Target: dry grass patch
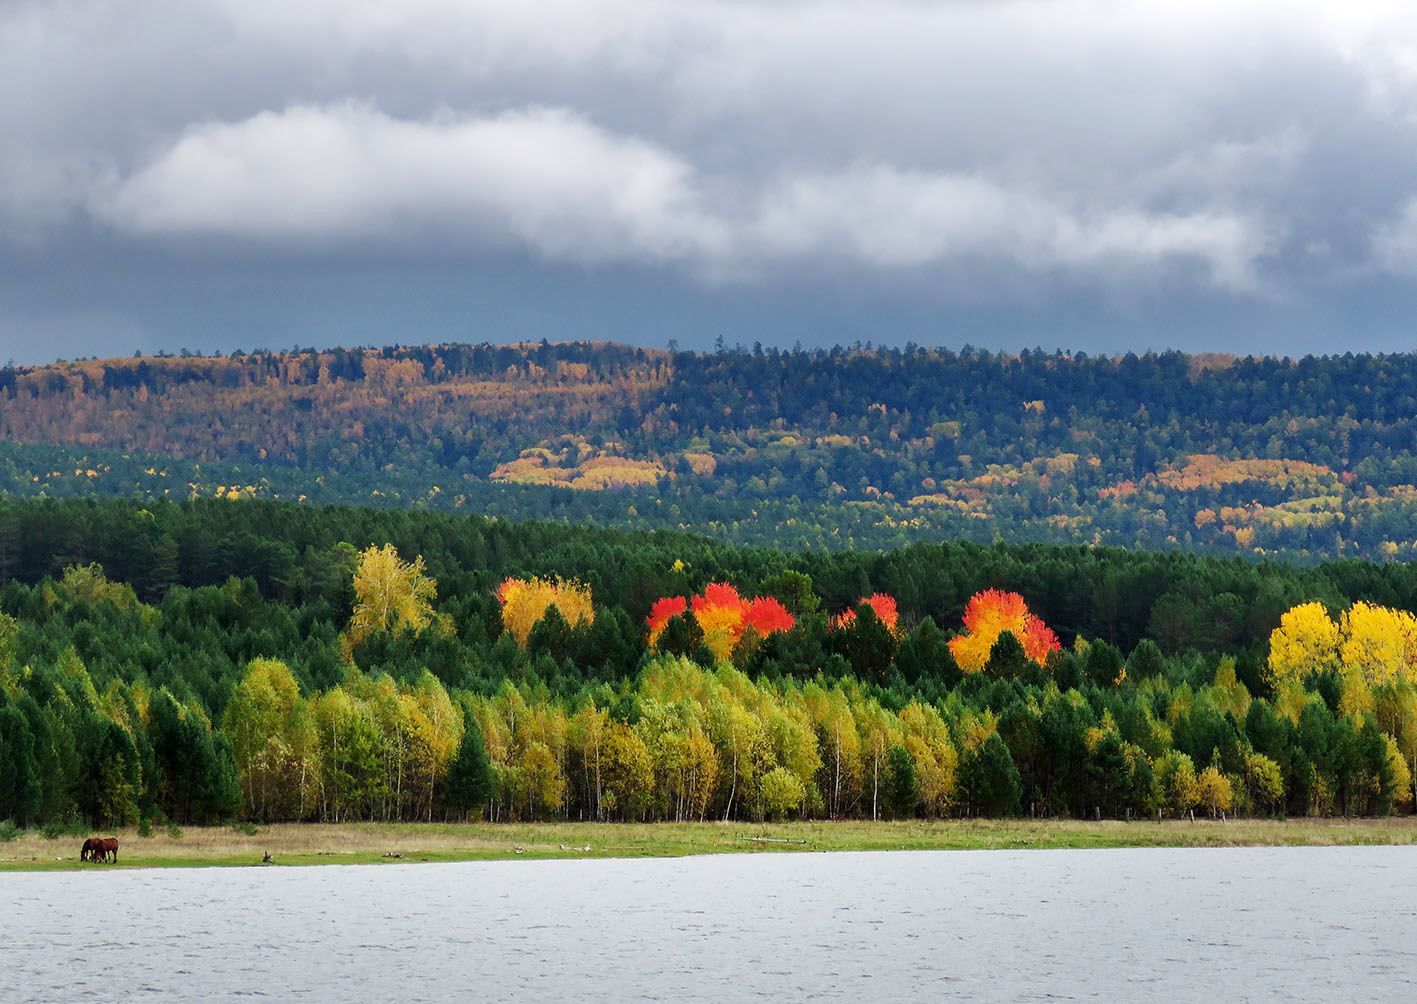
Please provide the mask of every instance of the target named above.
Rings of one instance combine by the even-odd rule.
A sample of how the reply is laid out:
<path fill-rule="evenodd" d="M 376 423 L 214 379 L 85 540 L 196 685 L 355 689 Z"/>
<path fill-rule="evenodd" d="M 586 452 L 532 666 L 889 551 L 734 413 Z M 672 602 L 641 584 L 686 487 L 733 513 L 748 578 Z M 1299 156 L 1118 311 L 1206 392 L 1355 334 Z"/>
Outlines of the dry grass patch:
<path fill-rule="evenodd" d="M 512 860 L 524 858 L 594 858 L 814 851 L 936 850 L 1152 847 L 1314 846 L 1417 843 L 1417 817 L 1354 820 L 1336 819 L 1138 822 L 1047 820 L 850 821 L 760 824 L 732 822 L 628 824 L 576 823 L 502 824 L 405 823 L 283 824 L 241 829 L 228 827 L 188 828 L 178 836 L 163 832 L 140 838 L 134 830 L 118 831 L 120 867 L 257 866 L 269 855 L 271 865 L 341 864 L 422 861 Z M 113 866 L 80 863 L 81 837 L 68 836 L 50 840 L 36 833 L 0 845 L 0 870 L 26 870 Z"/>

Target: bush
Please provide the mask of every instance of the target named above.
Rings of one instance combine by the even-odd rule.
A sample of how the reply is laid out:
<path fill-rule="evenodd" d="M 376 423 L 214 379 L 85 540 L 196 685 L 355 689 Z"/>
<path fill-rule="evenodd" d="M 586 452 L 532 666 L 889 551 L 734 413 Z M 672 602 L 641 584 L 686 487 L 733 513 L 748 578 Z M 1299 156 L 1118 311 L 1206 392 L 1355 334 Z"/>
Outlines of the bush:
<path fill-rule="evenodd" d="M 167 833 L 170 838 L 175 839 L 181 839 L 183 836 L 183 830 L 174 822 L 170 822 L 167 827 Z"/>
<path fill-rule="evenodd" d="M 10 819 L 6 819 L 0 822 L 0 841 L 7 842 L 17 839 L 24 831 Z"/>

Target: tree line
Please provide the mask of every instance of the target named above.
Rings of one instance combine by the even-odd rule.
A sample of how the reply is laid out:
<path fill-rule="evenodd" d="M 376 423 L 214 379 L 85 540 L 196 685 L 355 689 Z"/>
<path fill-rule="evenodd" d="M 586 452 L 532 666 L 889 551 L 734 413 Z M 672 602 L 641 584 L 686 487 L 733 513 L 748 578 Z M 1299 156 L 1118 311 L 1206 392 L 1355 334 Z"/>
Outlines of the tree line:
<path fill-rule="evenodd" d="M 735 549 L 687 535 L 629 534 L 418 513 L 257 503 L 15 502 L 0 503 L 0 552 L 7 580 L 0 596 L 0 813 L 21 825 L 76 819 L 107 825 L 166 819 L 665 819 L 988 815 L 1381 814 L 1410 806 L 1417 738 L 1417 622 L 1409 615 L 1417 579 L 1407 566 L 1348 562 L 1302 567 L 1080 548 L 926 545 L 887 554 L 801 554 Z"/>

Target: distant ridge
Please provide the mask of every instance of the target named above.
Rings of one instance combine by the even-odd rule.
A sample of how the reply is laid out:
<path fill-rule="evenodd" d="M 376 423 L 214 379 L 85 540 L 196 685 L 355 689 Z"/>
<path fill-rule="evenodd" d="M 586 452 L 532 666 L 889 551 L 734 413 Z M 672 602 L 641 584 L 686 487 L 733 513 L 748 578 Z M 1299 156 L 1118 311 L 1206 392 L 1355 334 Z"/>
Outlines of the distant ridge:
<path fill-rule="evenodd" d="M 311 350 L 85 360 L 0 370 L 0 487 L 12 494 L 269 497 L 423 507 L 693 530 L 732 541 L 793 547 L 887 547 L 917 539 L 955 537 L 1172 547 L 1304 560 L 1350 555 L 1387 559 L 1411 557 L 1417 487 L 1417 356 L 1347 355 L 1296 359 L 1167 353 L 1108 357 L 1063 353 L 861 347 L 798 351 L 757 348 L 697 353 L 571 342 Z"/>

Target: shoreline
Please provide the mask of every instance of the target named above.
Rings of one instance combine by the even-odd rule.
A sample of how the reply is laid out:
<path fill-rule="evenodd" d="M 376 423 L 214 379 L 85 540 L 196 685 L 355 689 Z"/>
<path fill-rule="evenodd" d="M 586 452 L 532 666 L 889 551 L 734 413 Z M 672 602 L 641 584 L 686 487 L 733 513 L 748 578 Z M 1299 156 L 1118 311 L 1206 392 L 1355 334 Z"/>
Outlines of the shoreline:
<path fill-rule="evenodd" d="M 267 867 L 345 864 L 663 857 L 713 854 L 917 850 L 1095 849 L 1111 848 L 1402 845 L 1417 844 L 1417 815 L 1379 819 L 1215 820 L 1149 822 L 981 819 L 934 821 L 860 821 L 765 824 L 738 822 L 670 823 L 282 823 L 256 827 L 254 834 L 232 827 L 190 827 L 177 836 L 159 831 L 142 838 L 132 829 L 112 831 L 121 844 L 117 865 L 79 861 L 83 836 L 65 835 L 51 840 L 34 831 L 0 845 L 0 871 L 33 871 L 193 867 Z"/>

